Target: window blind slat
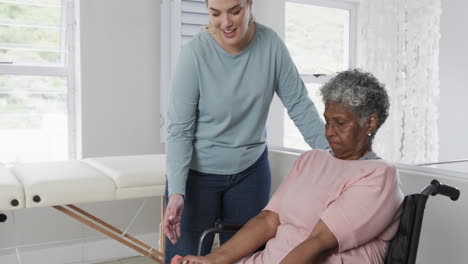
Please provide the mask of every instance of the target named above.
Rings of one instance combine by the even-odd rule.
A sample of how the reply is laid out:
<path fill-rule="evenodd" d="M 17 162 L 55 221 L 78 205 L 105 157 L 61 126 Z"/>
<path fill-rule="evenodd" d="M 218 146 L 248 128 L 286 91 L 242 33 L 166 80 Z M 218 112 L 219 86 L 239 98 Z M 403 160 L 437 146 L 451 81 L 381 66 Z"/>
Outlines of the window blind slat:
<path fill-rule="evenodd" d="M 183 12 L 181 16 L 182 16 L 181 19 L 183 24 L 189 24 L 204 25 L 208 23 L 208 15 L 204 14 L 191 13 Z"/>
<path fill-rule="evenodd" d="M 181 3 L 181 39 L 182 45 L 186 43 L 196 34 L 208 23 L 209 19 L 208 10 L 207 11 L 205 0 L 182 0 Z"/>
<path fill-rule="evenodd" d="M 187 1 L 183 1 L 182 4 L 182 12 L 198 13 L 203 14 L 208 14 L 208 11 L 204 2 L 197 2 Z"/>
<path fill-rule="evenodd" d="M 186 24 L 182 24 L 182 35 L 189 36 L 193 36 L 199 32 L 203 29 L 204 25 Z"/>

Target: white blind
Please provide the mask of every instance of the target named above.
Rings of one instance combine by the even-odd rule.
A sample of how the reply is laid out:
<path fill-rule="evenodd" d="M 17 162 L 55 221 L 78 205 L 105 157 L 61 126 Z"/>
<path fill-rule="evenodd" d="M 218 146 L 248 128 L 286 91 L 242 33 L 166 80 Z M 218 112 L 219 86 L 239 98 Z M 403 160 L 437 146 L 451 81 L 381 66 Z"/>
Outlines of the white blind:
<path fill-rule="evenodd" d="M 208 23 L 209 18 L 205 0 L 163 0 L 161 10 L 161 63 L 161 118 L 160 122 L 161 126 L 161 141 L 165 142 L 167 130 L 167 111 L 169 90 L 171 85 L 172 77 L 175 64 L 182 45 L 191 40 L 193 36 L 199 32 Z"/>
<path fill-rule="evenodd" d="M 181 43 L 182 45 L 186 43 L 208 23 L 208 11 L 204 0 L 182 0 L 181 3 Z"/>

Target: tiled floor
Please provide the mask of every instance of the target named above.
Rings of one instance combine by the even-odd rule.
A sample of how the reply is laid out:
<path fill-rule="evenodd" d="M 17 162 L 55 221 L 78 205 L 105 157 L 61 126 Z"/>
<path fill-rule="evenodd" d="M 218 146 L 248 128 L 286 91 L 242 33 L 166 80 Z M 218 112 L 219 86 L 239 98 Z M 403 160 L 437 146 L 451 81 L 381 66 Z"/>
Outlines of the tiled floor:
<path fill-rule="evenodd" d="M 155 262 L 145 257 L 131 257 L 133 258 L 128 258 L 117 260 L 103 262 L 95 263 L 98 264 L 154 264 Z"/>

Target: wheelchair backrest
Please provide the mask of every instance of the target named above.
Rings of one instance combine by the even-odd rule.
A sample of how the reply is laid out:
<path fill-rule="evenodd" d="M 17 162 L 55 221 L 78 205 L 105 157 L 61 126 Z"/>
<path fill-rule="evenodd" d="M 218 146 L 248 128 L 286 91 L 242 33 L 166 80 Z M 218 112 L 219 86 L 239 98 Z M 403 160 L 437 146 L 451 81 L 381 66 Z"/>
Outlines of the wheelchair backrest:
<path fill-rule="evenodd" d="M 425 207 L 428 196 L 421 194 L 414 194 L 405 196 L 402 215 L 401 215 L 399 228 L 397 233 L 390 243 L 385 262 L 385 264 L 413 264 L 416 262 L 416 258 L 418 247 L 420 234 Z"/>

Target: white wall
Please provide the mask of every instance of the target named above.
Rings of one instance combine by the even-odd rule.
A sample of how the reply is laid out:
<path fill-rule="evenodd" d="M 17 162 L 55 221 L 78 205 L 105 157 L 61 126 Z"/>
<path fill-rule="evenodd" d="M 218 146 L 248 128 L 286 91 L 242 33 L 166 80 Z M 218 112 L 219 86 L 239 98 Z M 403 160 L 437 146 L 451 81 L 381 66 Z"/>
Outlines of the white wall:
<path fill-rule="evenodd" d="M 285 0 L 255 0 L 253 6 L 253 11 L 256 22 L 257 21 L 272 28 L 284 39 L 285 35 L 285 14 L 283 10 L 285 9 Z M 266 126 L 267 130 L 267 139 L 269 143 L 280 146 L 283 145 L 284 137 L 284 129 L 278 129 L 276 124 L 283 123 L 284 117 L 284 108 L 278 96 L 275 94 L 270 108 Z"/>
<path fill-rule="evenodd" d="M 254 17 L 257 21 L 274 29 L 280 36 L 284 38 L 285 34 L 285 0 L 255 0 L 253 6 Z"/>
<path fill-rule="evenodd" d="M 164 146 L 160 143 L 159 116 L 159 84 L 160 8 L 160 2 L 152 0 L 80 0 L 81 54 L 81 81 L 82 149 L 83 157 L 87 157 L 157 153 L 164 153 Z"/>
<path fill-rule="evenodd" d="M 461 0 L 442 0 L 441 30 L 440 51 L 440 88 L 441 86 L 440 101 L 439 132 L 440 140 L 440 160 L 444 161 L 448 160 L 468 158 L 468 125 L 466 113 L 468 112 L 467 104 L 468 100 L 468 35 L 463 27 L 468 24 L 468 17 L 466 13 L 468 10 L 468 2 Z"/>
<path fill-rule="evenodd" d="M 160 153 L 164 153 L 164 145 L 160 143 L 159 117 L 160 17 L 160 1 L 150 0 L 80 0 L 76 3 L 80 9 L 81 83 L 81 104 L 77 110 L 77 115 L 83 118 L 79 126 L 82 134 L 82 157 Z M 127 249 L 116 242 L 108 242 L 104 236 L 51 208 L 41 208 L 6 212 L 9 221 L 0 224 L 0 248 L 10 248 L 5 250 L 0 250 L 0 264 L 42 264 L 91 263 L 108 258 L 136 255 L 134 251 Z M 80 205 L 120 229 L 124 230 L 136 212 L 142 199 Z M 150 198 L 130 232 L 137 235 L 156 248 L 157 235 L 160 216 L 160 198 Z M 15 257 L 15 247 L 19 247 L 21 262 Z"/>

